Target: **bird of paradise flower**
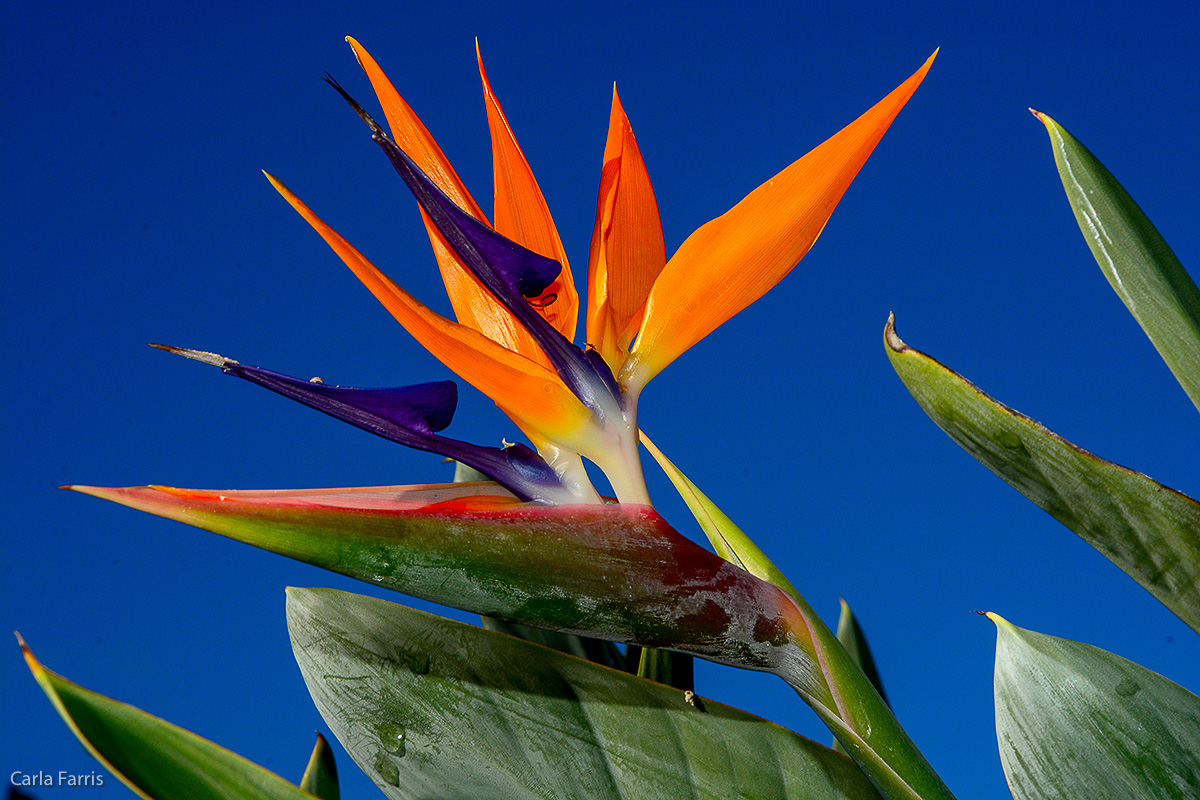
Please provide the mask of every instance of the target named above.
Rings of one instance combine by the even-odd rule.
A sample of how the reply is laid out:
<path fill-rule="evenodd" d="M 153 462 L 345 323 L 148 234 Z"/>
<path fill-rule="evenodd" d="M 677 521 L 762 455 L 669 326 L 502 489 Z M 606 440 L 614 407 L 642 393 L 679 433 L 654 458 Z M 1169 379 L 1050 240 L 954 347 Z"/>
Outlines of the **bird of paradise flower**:
<path fill-rule="evenodd" d="M 668 260 L 649 174 L 615 88 L 588 264 L 585 347 L 574 344 L 580 295 L 547 205 L 479 61 L 493 151 L 495 208 L 490 222 L 419 119 L 360 43 L 348 39 L 382 106 L 389 133 L 336 82 L 327 78 L 367 123 L 373 138 L 416 198 L 457 320 L 433 312 L 387 276 L 271 174 L 268 179 L 399 322 L 429 351 L 504 410 L 533 444 L 484 447 L 442 436 L 454 413 L 458 390 L 451 380 L 385 389 L 346 388 L 297 379 L 211 353 L 165 346 L 404 445 L 449 456 L 491 478 L 493 482 L 312 490 L 212 491 L 153 486 L 121 488 L 69 487 L 436 602 L 514 621 L 648 647 L 660 647 L 780 675 L 813 707 L 876 785 L 889 796 L 951 796 L 833 634 L 784 576 L 641 435 L 636 418 L 641 391 L 669 363 L 781 281 L 811 248 L 854 177 L 929 70 L 934 57 L 864 114 L 689 236 Z M 679 535 L 651 506 L 639 462 L 640 439 L 707 519 L 702 521 L 717 556 Z M 603 470 L 619 501 L 608 504 L 593 487 L 582 462 L 585 457 Z"/>
<path fill-rule="evenodd" d="M 777 284 L 811 248 L 846 189 L 930 67 L 933 56 L 915 74 L 840 132 L 754 190 L 726 213 L 699 228 L 667 259 L 657 203 L 641 152 L 614 87 L 586 284 L 586 347 L 574 345 L 580 300 L 566 255 L 543 195 L 489 82 L 476 47 L 493 149 L 495 220 L 490 223 L 424 125 L 359 42 L 347 38 L 378 96 L 391 130 L 390 135 L 337 84 L 329 79 L 366 121 L 375 140 L 416 197 L 457 321 L 436 314 L 389 278 L 271 174 L 268 179 L 411 334 L 458 375 L 493 399 L 528 437 L 534 447 L 482 448 L 438 435 L 453 415 L 457 390 L 449 381 L 394 389 L 347 389 L 294 379 L 201 351 L 166 348 L 213 364 L 387 438 L 457 459 L 492 478 L 522 500 L 573 504 L 602 502 L 583 468 L 582 456 L 600 466 L 620 502 L 649 504 L 638 453 L 637 404 L 644 386 L 675 358 Z"/>

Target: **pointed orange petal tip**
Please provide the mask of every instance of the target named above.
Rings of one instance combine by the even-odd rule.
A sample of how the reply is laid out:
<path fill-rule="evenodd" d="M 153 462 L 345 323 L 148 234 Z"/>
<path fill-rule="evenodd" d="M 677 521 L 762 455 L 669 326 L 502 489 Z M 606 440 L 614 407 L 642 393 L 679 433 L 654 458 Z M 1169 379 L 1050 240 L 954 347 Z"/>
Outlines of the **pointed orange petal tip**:
<path fill-rule="evenodd" d="M 477 61 L 484 97 L 493 155 L 494 209 L 494 227 L 501 234 L 534 252 L 557 261 L 562 271 L 556 280 L 546 287 L 534 304 L 545 319 L 569 340 L 574 340 L 578 311 L 578 297 L 565 251 L 547 204 L 525 155 L 517 142 L 514 132 L 489 81 L 478 44 L 476 39 Z"/>
<path fill-rule="evenodd" d="M 619 370 L 629 345 L 641 322 L 643 309 L 650 290 L 667 261 L 659 211 L 650 178 L 614 82 L 608 132 L 604 151 L 596 214 L 589 259 L 589 295 L 587 341 L 595 347 L 614 371 Z"/>
<path fill-rule="evenodd" d="M 517 420 L 546 438 L 569 443 L 587 427 L 590 413 L 552 370 L 504 347 L 475 329 L 446 319 L 430 309 L 393 281 L 319 217 L 281 182 L 268 174 L 270 182 L 304 219 L 315 229 L 359 279 L 385 307 L 427 350 L 464 379 L 495 401 Z"/>
<path fill-rule="evenodd" d="M 654 283 L 633 351 L 622 370 L 621 383 L 635 395 L 650 379 L 698 341 L 767 292 L 793 269 L 815 242 L 847 189 L 894 119 L 918 87 L 937 54 L 936 50 L 919 70 L 847 126 L 749 194 L 725 214 L 703 225 L 685 240 Z"/>

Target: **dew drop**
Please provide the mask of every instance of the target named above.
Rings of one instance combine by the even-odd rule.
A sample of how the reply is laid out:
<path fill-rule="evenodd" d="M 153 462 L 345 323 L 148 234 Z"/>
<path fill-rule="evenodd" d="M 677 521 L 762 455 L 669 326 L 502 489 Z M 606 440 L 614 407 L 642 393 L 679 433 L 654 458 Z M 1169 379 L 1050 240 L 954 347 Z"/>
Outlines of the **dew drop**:
<path fill-rule="evenodd" d="M 1027 451 L 1020 436 L 1010 431 L 1003 431 L 996 435 L 996 440 L 1006 449 L 1018 454 L 1027 454 Z"/>
<path fill-rule="evenodd" d="M 405 660 L 409 668 L 413 674 L 418 676 L 428 674 L 430 670 L 430 660 L 428 654 L 422 653 L 410 653 Z"/>
<path fill-rule="evenodd" d="M 403 725 L 391 723 L 381 723 L 374 726 L 375 731 L 384 750 L 388 753 L 401 758 L 405 755 L 405 746 L 406 730 Z"/>
<path fill-rule="evenodd" d="M 1122 697 L 1131 697 L 1141 690 L 1138 683 L 1131 679 L 1126 678 L 1118 683 L 1115 689 L 1117 694 Z"/>
<path fill-rule="evenodd" d="M 374 767 L 381 780 L 394 786 L 399 786 L 399 769 L 389 756 L 385 753 L 381 751 L 376 754 L 374 762 Z"/>

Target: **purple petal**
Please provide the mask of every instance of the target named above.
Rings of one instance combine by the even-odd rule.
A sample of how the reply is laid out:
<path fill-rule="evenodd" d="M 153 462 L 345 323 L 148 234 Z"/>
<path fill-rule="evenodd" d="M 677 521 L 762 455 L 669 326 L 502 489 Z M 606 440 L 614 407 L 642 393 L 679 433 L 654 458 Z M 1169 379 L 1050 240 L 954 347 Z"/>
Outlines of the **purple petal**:
<path fill-rule="evenodd" d="M 317 381 L 305 381 L 271 371 L 230 361 L 222 367 L 226 373 L 245 379 L 366 430 L 410 446 L 409 438 L 426 438 L 448 426 L 456 409 L 457 387 L 453 381 L 441 381 L 402 387 L 369 389 L 329 386 Z"/>
<path fill-rule="evenodd" d="M 450 423 L 456 407 L 457 387 L 451 380 L 394 388 L 356 388 L 332 386 L 314 380 L 307 381 L 235 361 L 215 354 L 160 345 L 153 345 L 161 349 L 218 366 L 225 372 L 269 389 L 364 430 L 415 449 L 447 456 L 474 468 L 502 484 L 521 500 L 543 500 L 549 502 L 569 502 L 557 474 L 531 449 L 522 444 L 501 448 L 478 446 L 435 434 Z"/>
<path fill-rule="evenodd" d="M 621 393 L 611 372 L 602 359 L 588 357 L 531 307 L 525 298 L 539 295 L 561 273 L 561 265 L 506 238 L 459 207 L 392 141 L 382 129 L 328 74 L 326 79 L 360 115 L 372 130 L 373 137 L 452 249 L 500 303 L 510 311 L 540 346 L 563 381 L 584 404 L 595 411 L 605 414 L 606 398 L 622 406 Z"/>

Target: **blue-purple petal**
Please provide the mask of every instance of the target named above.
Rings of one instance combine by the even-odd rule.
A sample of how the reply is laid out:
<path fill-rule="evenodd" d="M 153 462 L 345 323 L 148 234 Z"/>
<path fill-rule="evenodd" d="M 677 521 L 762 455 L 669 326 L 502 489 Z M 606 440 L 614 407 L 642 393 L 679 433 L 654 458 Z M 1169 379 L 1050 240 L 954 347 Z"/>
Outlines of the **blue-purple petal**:
<path fill-rule="evenodd" d="M 436 453 L 459 461 L 487 475 L 508 489 L 520 499 L 560 503 L 573 500 L 554 471 L 535 451 L 524 445 L 511 445 L 503 448 L 483 447 L 438 435 L 451 421 L 457 404 L 457 387 L 453 381 L 441 381 L 396 388 L 356 388 L 327 385 L 315 379 L 307 381 L 235 361 L 212 353 L 158 345 L 153 346 L 219 367 L 225 372 L 269 389 L 369 432 L 418 450 Z"/>
<path fill-rule="evenodd" d="M 223 364 L 224 372 L 245 379 L 366 430 L 410 446 L 409 437 L 426 437 L 447 427 L 452 419 L 457 403 L 457 385 L 452 381 L 441 381 L 394 388 L 355 388 L 331 386 L 315 381 L 306 381 L 271 371 L 234 362 Z"/>
<path fill-rule="evenodd" d="M 534 338 L 564 382 L 587 407 L 602 415 L 623 407 L 622 397 L 611 371 L 603 359 L 590 357 L 561 334 L 530 305 L 527 298 L 536 297 L 562 272 L 558 262 L 534 252 L 503 236 L 462 209 L 437 186 L 337 82 L 327 75 L 326 79 L 358 113 L 372 130 L 373 137 L 446 241 L 467 267 Z"/>

